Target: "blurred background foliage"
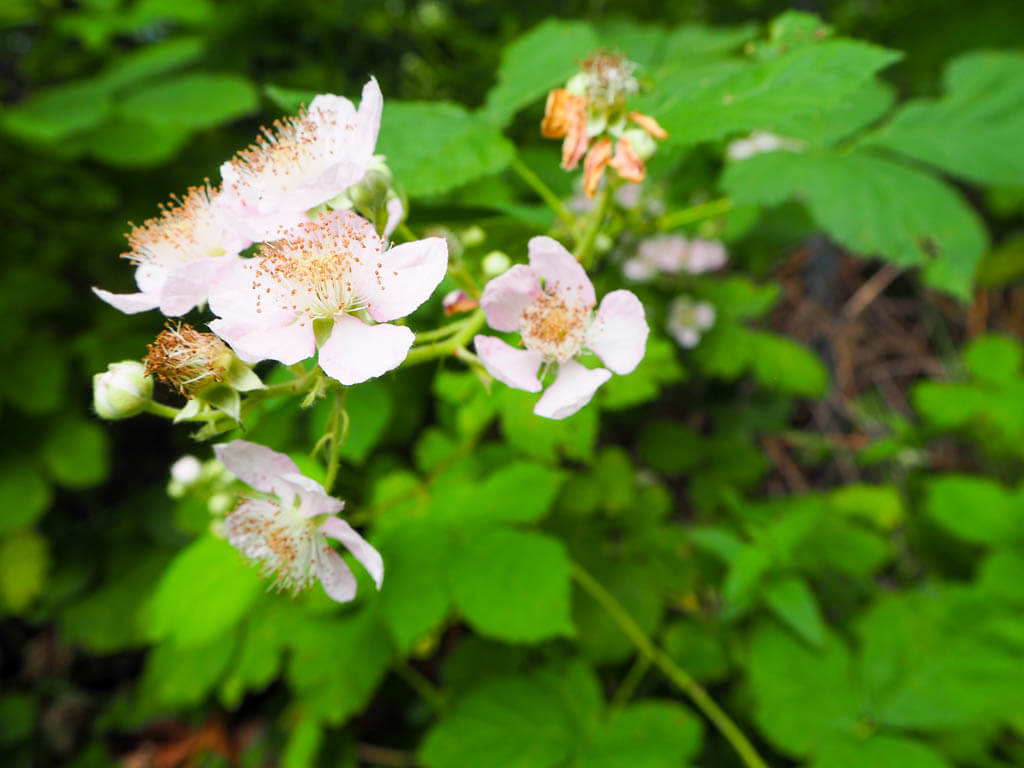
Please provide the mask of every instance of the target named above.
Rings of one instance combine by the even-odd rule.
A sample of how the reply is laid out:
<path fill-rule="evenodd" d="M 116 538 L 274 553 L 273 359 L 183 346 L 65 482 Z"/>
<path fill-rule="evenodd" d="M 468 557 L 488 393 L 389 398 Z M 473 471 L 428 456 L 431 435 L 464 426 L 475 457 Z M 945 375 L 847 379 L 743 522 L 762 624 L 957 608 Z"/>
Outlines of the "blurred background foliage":
<path fill-rule="evenodd" d="M 172 500 L 166 493 L 169 464 L 182 453 L 205 450 L 155 418 L 101 425 L 89 411 L 89 377 L 116 359 L 139 358 L 158 330 L 153 315 L 124 317 L 92 297 L 90 286 L 129 289 L 122 231 L 206 176 L 267 123 L 321 91 L 353 96 L 372 73 L 389 101 L 380 144 L 413 201 L 412 228 L 482 226 L 487 240 L 465 235 L 468 263 L 499 247 L 521 260 L 525 238 L 554 224 L 551 216 L 507 170 L 513 140 L 523 161 L 567 198 L 573 187 L 537 130 L 544 91 L 562 81 L 593 41 L 618 45 L 653 75 L 650 111 L 672 124 L 672 80 L 698 59 L 743 51 L 786 2 L 374 2 L 159 0 L 6 1 L 0 6 L 3 259 L 0 263 L 0 414 L 6 439 L 0 451 L 0 745 L 8 765 L 350 764 L 447 766 L 734 765 L 726 745 L 680 705 L 588 595 L 570 590 L 567 554 L 597 576 L 643 628 L 729 708 L 775 765 L 1007 768 L 1024 764 L 1024 485 L 1024 376 L 1020 338 L 1024 324 L 1024 171 L 1020 51 L 980 70 L 1005 72 L 986 87 L 960 58 L 962 91 L 942 74 L 953 57 L 977 49 L 1019 49 L 1024 20 L 1017 3 L 994 0 L 800 3 L 842 34 L 903 52 L 855 115 L 785 127 L 835 158 L 831 186 L 781 152 L 720 169 L 722 132 L 678 112 L 669 133 L 693 137 L 665 147 L 647 185 L 676 208 L 703 201 L 710 189 L 731 194 L 737 207 L 712 230 L 734 253 L 729 275 L 686 285 L 718 309 L 718 323 L 694 352 L 680 354 L 658 327 L 637 374 L 613 380 L 593 406 L 563 424 L 537 421 L 524 394 L 499 388 L 490 398 L 459 368 L 414 369 L 355 388 L 340 491 L 390 563 L 385 592 L 342 615 L 319 593 L 294 601 L 266 594 L 227 546 L 206 535 L 211 500 L 226 489 L 203 487 Z M 856 181 L 844 141 L 900 101 L 931 97 L 869 137 L 895 180 L 891 189 L 846 198 Z M 297 451 L 313 443 L 328 415 L 324 406 L 302 414 L 272 401 L 247 424 L 246 438 Z M 505 46 L 553 16 L 591 20 L 597 28 L 545 27 L 562 44 L 520 49 L 524 92 L 494 87 Z M 900 241 L 899 221 L 951 221 L 941 245 L 966 255 L 966 274 L 939 274 L 926 243 Z M 694 34 L 671 59 L 661 32 L 629 21 L 671 29 L 690 23 L 724 28 Z M 443 717 L 410 694 L 427 677 L 444 689 Z M 639 290 L 655 326 L 664 320 L 665 296 Z M 625 253 L 652 222 L 641 217 L 617 241 Z M 533 745 L 533 752 L 501 754 L 505 743 Z M 847 251 L 882 254 L 882 267 Z M 619 283 L 602 275 L 598 293 Z"/>

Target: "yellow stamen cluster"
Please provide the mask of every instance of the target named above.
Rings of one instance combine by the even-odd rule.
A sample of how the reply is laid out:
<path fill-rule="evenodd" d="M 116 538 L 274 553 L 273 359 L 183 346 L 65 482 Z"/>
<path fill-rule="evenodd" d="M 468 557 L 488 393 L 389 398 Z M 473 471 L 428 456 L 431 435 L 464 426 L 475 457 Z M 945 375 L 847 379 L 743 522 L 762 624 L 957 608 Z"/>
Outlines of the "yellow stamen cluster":
<path fill-rule="evenodd" d="M 575 356 L 581 349 L 585 340 L 586 322 L 590 312 L 590 307 L 568 304 L 559 294 L 546 292 L 541 294 L 525 308 L 520 320 L 520 331 L 525 346 L 549 359 L 561 362 Z"/>

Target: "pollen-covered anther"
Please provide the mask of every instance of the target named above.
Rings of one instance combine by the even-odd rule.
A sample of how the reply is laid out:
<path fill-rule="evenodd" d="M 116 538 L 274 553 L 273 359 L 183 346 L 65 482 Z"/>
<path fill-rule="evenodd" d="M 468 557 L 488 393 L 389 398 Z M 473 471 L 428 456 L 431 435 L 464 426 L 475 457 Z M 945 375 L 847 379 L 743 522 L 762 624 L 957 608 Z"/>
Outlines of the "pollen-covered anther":
<path fill-rule="evenodd" d="M 168 321 L 166 329 L 159 334 L 153 343 L 148 345 L 148 353 L 144 359 L 146 375 L 153 375 L 185 396 L 191 398 L 200 390 L 212 383 L 222 381 L 232 358 L 231 350 L 214 334 L 196 331 L 192 326 L 182 323 L 175 325 Z"/>
<path fill-rule="evenodd" d="M 620 54 L 601 52 L 590 57 L 582 63 L 582 69 L 587 77 L 586 88 L 587 97 L 592 106 L 601 109 L 622 105 L 631 93 L 638 91 L 638 82 L 633 73 L 637 66 Z"/>
<path fill-rule="evenodd" d="M 220 256 L 224 253 L 222 232 L 223 226 L 221 215 L 214 207 L 214 200 L 217 193 L 207 185 L 190 187 L 184 197 L 172 196 L 170 205 L 160 204 L 160 215 L 146 220 L 142 225 L 131 225 L 131 230 L 126 234 L 130 250 L 121 256 L 137 265 L 152 263 L 187 263 L 210 257 Z"/>
<path fill-rule="evenodd" d="M 568 303 L 557 293 L 542 292 L 535 300 L 524 309 L 520 321 L 520 333 L 526 347 L 540 354 L 546 359 L 562 362 L 578 354 L 584 344 L 586 333 L 586 323 L 592 308 L 588 306 Z"/>

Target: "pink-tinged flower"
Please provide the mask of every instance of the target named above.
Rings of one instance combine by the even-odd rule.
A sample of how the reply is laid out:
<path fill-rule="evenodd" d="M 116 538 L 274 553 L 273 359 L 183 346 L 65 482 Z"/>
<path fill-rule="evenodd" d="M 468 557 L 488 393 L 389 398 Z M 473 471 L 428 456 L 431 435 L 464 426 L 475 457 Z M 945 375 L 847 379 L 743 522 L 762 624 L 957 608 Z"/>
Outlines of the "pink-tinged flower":
<path fill-rule="evenodd" d="M 303 475 L 295 463 L 287 456 L 251 442 L 237 440 L 214 446 L 217 459 L 231 472 L 257 492 L 241 498 L 238 505 L 225 519 L 224 526 L 228 540 L 244 557 L 260 569 L 262 578 L 273 578 L 277 589 L 298 593 L 318 579 L 330 597 L 339 602 L 351 601 L 356 593 L 356 579 L 343 559 L 328 543 L 326 537 L 335 539 L 343 544 L 367 570 L 380 590 L 383 577 L 383 562 L 379 553 L 346 522 L 335 515 L 344 508 L 344 502 L 329 496 L 320 484 Z"/>
<path fill-rule="evenodd" d="M 319 341 L 319 364 L 326 374 L 348 386 L 380 375 L 398 366 L 405 358 L 415 338 L 412 330 L 386 322 L 408 315 L 428 299 L 447 270 L 447 248 L 443 238 L 429 238 L 389 248 L 388 241 L 378 236 L 370 223 L 350 211 L 332 211 L 304 223 L 275 242 L 263 245 L 255 259 L 240 260 L 210 296 L 210 307 L 219 318 L 209 324 L 212 330 L 231 345 L 245 363 L 271 358 L 289 366 L 312 356 Z M 377 324 L 368 324 L 355 315 L 365 311 Z M 321 321 L 315 333 L 313 321 Z"/>
<path fill-rule="evenodd" d="M 727 256 L 724 246 L 720 242 L 697 239 L 690 241 L 681 235 L 658 235 L 640 242 L 635 256 L 623 263 L 623 273 L 630 279 L 638 282 L 651 280 L 658 272 L 673 274 L 685 271 L 690 274 L 698 274 L 719 269 L 724 266 Z"/>
<path fill-rule="evenodd" d="M 702 335 L 714 325 L 715 317 L 714 307 L 706 302 L 697 302 L 686 296 L 679 296 L 674 299 L 669 306 L 668 311 L 667 328 L 670 333 L 683 348 L 690 349 L 696 347 Z"/>
<path fill-rule="evenodd" d="M 529 265 L 517 265 L 488 283 L 479 302 L 489 325 L 500 332 L 519 331 L 524 348 L 516 348 L 495 337 L 476 335 L 474 342 L 476 351 L 488 372 L 506 385 L 530 392 L 541 392 L 540 370 L 557 366 L 557 376 L 533 408 L 536 415 L 554 419 L 566 418 L 585 406 L 598 388 L 611 377 L 611 373 L 629 374 L 643 358 L 649 330 L 642 305 L 634 294 L 622 289 L 606 294 L 595 314 L 595 289 L 583 268 L 561 244 L 548 237 L 534 237 L 528 242 Z M 575 360 L 587 350 L 597 355 L 608 368 L 588 369 Z"/>
<path fill-rule="evenodd" d="M 382 114 L 382 96 L 376 80 L 372 79 L 364 86 L 358 111 L 346 98 L 330 94 L 319 94 L 306 110 L 295 116 L 276 121 L 249 147 L 221 166 L 221 173 L 226 200 L 238 216 L 238 226 L 256 241 L 272 239 L 282 231 L 299 223 L 304 212 L 333 198 L 362 179 L 371 163 Z"/>
<path fill-rule="evenodd" d="M 93 287 L 97 296 L 124 313 L 132 314 L 157 308 L 166 316 L 180 316 L 206 301 L 209 288 L 238 260 L 238 253 L 252 242 L 238 234 L 232 223 L 232 217 L 224 207 L 222 194 L 206 186 L 190 188 L 184 198 L 174 198 L 170 205 L 162 206 L 161 214 L 144 222 L 141 226 L 133 226 L 128 235 L 130 251 L 122 256 L 137 266 L 135 277 L 140 292 L 131 294 L 116 294 Z"/>

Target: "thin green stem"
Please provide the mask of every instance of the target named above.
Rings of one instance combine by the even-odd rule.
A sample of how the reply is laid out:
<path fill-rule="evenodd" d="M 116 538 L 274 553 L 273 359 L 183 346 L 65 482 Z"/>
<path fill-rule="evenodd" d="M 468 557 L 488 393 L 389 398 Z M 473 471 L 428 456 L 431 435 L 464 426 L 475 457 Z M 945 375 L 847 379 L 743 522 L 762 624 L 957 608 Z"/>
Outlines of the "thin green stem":
<path fill-rule="evenodd" d="M 589 226 L 579 243 L 574 254 L 584 269 L 589 269 L 593 263 L 595 245 L 608 213 L 614 192 L 612 184 L 606 184 L 601 195 L 599 202 Z"/>
<path fill-rule="evenodd" d="M 625 706 L 634 694 L 637 688 L 651 666 L 651 659 L 643 654 L 639 654 L 620 685 L 614 695 L 609 708 L 614 712 Z"/>
<path fill-rule="evenodd" d="M 442 715 L 446 708 L 446 703 L 442 692 L 428 679 L 405 660 L 395 661 L 393 668 L 397 675 L 403 679 L 424 701 L 436 716 Z"/>
<path fill-rule="evenodd" d="M 324 484 L 325 491 L 330 494 L 340 469 L 340 448 L 347 437 L 349 425 L 349 417 L 345 407 L 347 388 L 341 387 L 336 391 L 334 405 L 330 419 L 329 431 L 327 437 L 328 450 L 327 459 L 327 472 Z"/>
<path fill-rule="evenodd" d="M 666 214 L 658 219 L 657 226 L 659 230 L 664 231 L 675 229 L 691 223 L 697 222 L 723 214 L 732 208 L 733 203 L 730 197 L 724 197 L 709 201 L 677 211 Z"/>
<path fill-rule="evenodd" d="M 485 323 L 485 317 L 482 310 L 478 309 L 464 321 L 465 325 L 451 338 L 415 347 L 411 350 L 402 365 L 410 366 L 455 354 L 458 349 L 462 348 Z"/>
<path fill-rule="evenodd" d="M 671 682 L 679 688 L 716 727 L 731 745 L 748 768 L 769 768 L 742 731 L 727 714 L 688 673 L 678 666 L 670 656 L 654 644 L 623 606 L 588 572 L 578 563 L 572 562 L 572 575 L 577 582 L 607 613 L 640 652 Z"/>
<path fill-rule="evenodd" d="M 393 230 L 407 242 L 413 241 L 418 239 L 414 232 L 410 229 L 406 223 L 402 222 Z"/>
<path fill-rule="evenodd" d="M 468 318 L 464 317 L 457 321 L 440 327 L 436 329 L 415 334 L 415 341 L 418 343 L 429 342 L 445 338 L 452 335 L 461 329 L 465 324 Z"/>
<path fill-rule="evenodd" d="M 548 205 L 565 225 L 571 228 L 575 225 L 575 218 L 562 201 L 536 174 L 517 157 L 514 157 L 509 167 Z"/>

